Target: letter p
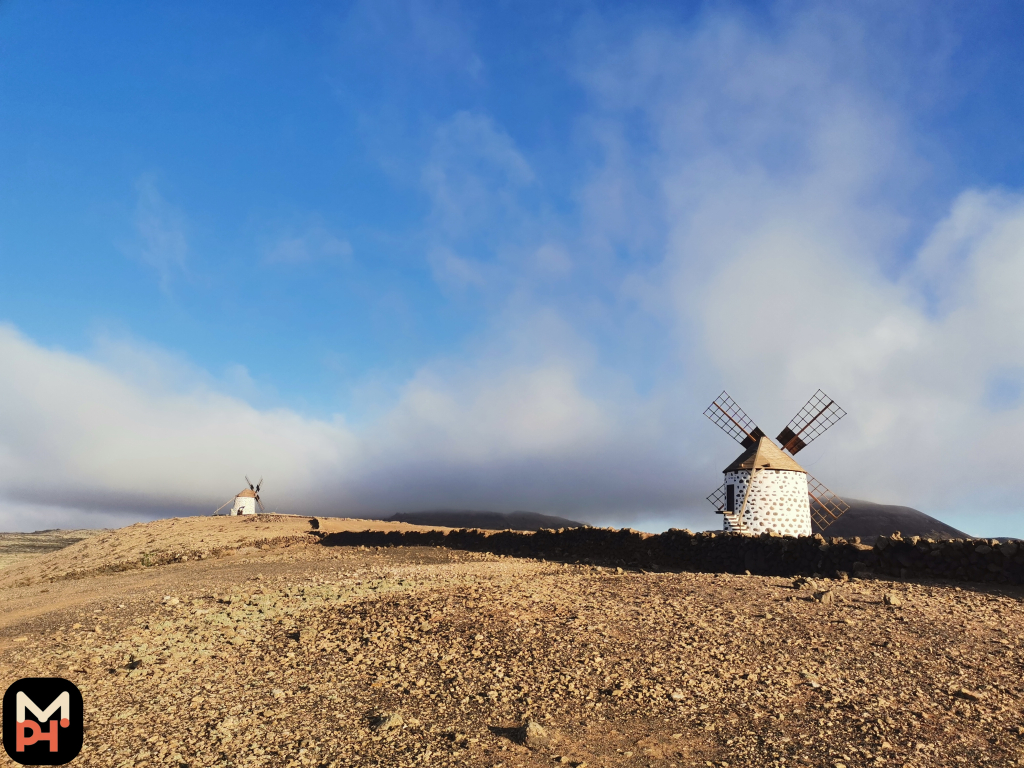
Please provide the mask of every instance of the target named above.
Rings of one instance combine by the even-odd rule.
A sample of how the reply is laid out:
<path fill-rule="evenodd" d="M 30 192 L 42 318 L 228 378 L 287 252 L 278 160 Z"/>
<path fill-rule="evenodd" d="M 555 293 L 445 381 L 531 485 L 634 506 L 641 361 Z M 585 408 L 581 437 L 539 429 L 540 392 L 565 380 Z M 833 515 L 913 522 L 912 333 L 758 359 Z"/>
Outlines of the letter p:
<path fill-rule="evenodd" d="M 25 747 L 36 743 L 41 740 L 49 741 L 49 752 L 58 752 L 58 746 L 59 724 L 57 720 L 49 721 L 49 731 L 43 731 L 40 724 L 30 719 L 17 723 L 16 740 L 16 751 L 25 752 Z"/>

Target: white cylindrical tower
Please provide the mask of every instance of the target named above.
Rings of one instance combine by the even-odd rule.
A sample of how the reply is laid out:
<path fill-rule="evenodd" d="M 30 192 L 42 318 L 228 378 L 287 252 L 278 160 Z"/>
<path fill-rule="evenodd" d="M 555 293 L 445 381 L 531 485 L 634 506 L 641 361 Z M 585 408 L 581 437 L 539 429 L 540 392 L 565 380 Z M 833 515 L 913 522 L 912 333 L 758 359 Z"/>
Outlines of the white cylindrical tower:
<path fill-rule="evenodd" d="M 245 489 L 236 495 L 230 515 L 243 515 L 256 514 L 256 509 L 255 492 L 250 489 Z"/>
<path fill-rule="evenodd" d="M 783 453 L 768 437 L 762 437 L 756 445 L 751 447 L 725 469 L 725 501 L 724 530 L 756 534 L 771 531 L 784 535 L 809 536 L 812 532 L 807 477 L 806 472 L 794 459 Z"/>

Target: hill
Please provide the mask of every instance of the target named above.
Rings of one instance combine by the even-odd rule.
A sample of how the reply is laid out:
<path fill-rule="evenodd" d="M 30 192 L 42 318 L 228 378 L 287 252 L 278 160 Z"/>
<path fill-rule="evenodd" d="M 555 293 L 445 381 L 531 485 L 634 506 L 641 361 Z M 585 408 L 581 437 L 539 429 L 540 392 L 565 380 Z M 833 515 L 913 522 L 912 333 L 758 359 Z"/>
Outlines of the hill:
<path fill-rule="evenodd" d="M 0 569 L 39 555 L 60 550 L 77 542 L 95 535 L 101 531 L 87 530 L 45 530 L 29 533 L 0 533 Z"/>
<path fill-rule="evenodd" d="M 823 532 L 815 526 L 815 532 L 820 532 L 830 537 L 840 537 L 848 539 L 859 536 L 864 543 L 872 544 L 879 536 L 888 535 L 898 531 L 905 536 L 916 536 L 935 539 L 970 538 L 969 535 L 950 526 L 937 519 L 910 507 L 880 504 L 868 501 L 845 498 L 851 509 Z"/>
<path fill-rule="evenodd" d="M 388 521 L 424 526 L 454 528 L 476 528 L 486 530 L 504 530 L 535 531 L 545 528 L 550 529 L 583 527 L 588 524 L 560 517 L 531 512 L 519 511 L 508 513 L 485 511 L 445 510 L 398 513 L 384 519 Z"/>
<path fill-rule="evenodd" d="M 104 532 L 0 572 L 0 624 L 0 679 L 62 676 L 78 685 L 88 706 L 108 714 L 74 763 L 82 768 L 122 765 L 352 766 L 390 768 L 509 768 L 654 766 L 940 766 L 1021 765 L 1019 655 L 1011 641 L 1024 631 L 1020 586 L 858 579 L 800 579 L 720 573 L 656 572 L 472 552 L 437 546 L 325 546 L 323 533 L 423 531 L 405 523 L 321 518 L 268 515 L 248 518 L 208 517 L 157 521 Z"/>

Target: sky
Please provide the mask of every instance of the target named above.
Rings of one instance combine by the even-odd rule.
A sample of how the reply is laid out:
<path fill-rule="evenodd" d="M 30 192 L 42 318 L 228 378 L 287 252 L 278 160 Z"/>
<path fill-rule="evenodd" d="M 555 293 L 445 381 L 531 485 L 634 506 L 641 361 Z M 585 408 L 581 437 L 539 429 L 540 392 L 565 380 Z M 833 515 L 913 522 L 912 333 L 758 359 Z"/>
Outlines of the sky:
<path fill-rule="evenodd" d="M 526 510 L 651 531 L 721 526 L 706 498 L 740 448 L 701 414 L 723 389 L 769 434 L 775 435 L 819 387 L 849 415 L 799 455 L 802 465 L 840 496 L 912 506 L 976 536 L 1024 536 L 1019 453 L 1024 424 L 1024 11 L 1018 2 L 561 2 L 141 3 L 0 1 L 0 530 L 112 526 L 163 516 L 209 513 L 258 476 L 268 511 L 355 516 L 430 509 Z"/>

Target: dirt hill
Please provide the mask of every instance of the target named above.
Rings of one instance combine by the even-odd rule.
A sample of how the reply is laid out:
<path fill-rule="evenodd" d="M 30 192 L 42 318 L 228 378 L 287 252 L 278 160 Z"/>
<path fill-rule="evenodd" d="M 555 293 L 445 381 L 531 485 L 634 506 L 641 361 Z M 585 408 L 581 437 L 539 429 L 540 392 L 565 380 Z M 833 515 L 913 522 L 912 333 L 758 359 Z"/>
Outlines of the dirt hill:
<path fill-rule="evenodd" d="M 653 573 L 456 551 L 438 547 L 329 547 L 318 543 L 307 518 L 198 518 L 161 521 L 105 533 L 0 571 L 0 685 L 28 676 L 64 676 L 81 687 L 87 707 L 86 745 L 77 766 L 502 766 L 719 766 L 1024 766 L 1021 588 L 873 580 L 793 579 L 689 573 Z M 320 519 L 322 531 L 408 525 Z"/>
<path fill-rule="evenodd" d="M 90 530 L 46 530 L 29 533 L 0 533 L 0 569 L 43 554 L 63 549 L 81 540 L 103 532 Z"/>

